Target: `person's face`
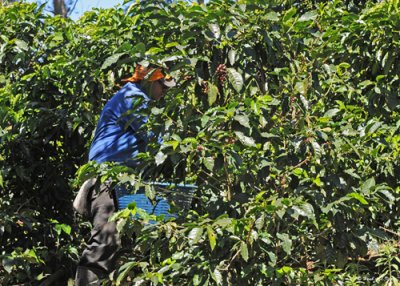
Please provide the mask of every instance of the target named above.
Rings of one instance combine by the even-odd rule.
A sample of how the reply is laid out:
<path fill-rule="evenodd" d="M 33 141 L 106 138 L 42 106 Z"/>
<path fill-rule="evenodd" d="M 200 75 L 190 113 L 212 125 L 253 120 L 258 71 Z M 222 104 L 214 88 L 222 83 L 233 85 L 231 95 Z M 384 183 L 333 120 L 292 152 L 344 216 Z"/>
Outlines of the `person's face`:
<path fill-rule="evenodd" d="M 165 86 L 159 81 L 155 81 L 151 83 L 150 90 L 150 95 L 153 99 L 158 100 L 162 98 L 165 95 L 166 91 L 168 88 Z"/>

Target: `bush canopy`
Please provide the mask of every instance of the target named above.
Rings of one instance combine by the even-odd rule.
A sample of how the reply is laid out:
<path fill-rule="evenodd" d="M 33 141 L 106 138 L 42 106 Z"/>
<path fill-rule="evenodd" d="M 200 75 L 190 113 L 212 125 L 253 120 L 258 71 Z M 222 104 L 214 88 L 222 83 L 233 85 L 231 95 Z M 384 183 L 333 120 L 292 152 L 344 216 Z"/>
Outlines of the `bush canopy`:
<path fill-rule="evenodd" d="M 398 0 L 370 1 L 254 1 L 212 0 L 205 5 L 176 1 L 137 1 L 127 9 L 97 9 L 86 13 L 76 22 L 64 18 L 45 16 L 37 5 L 16 3 L 0 7 L 0 160 L 0 285 L 25 283 L 49 285 L 72 278 L 90 226 L 72 212 L 72 200 L 80 183 L 90 176 L 113 179 L 114 184 L 142 185 L 149 180 L 198 185 L 190 211 L 179 220 L 151 216 L 132 205 L 113 216 L 125 241 L 118 268 L 109 278 L 117 285 L 280 285 L 397 285 L 399 277 L 400 121 L 400 16 Z M 147 152 L 139 154 L 143 166 L 134 170 L 119 165 L 87 163 L 87 155 L 95 126 L 103 105 L 121 86 L 121 79 L 129 76 L 137 63 L 163 65 L 177 80 L 179 86 L 170 90 L 160 105 L 149 106 L 149 120 L 143 128 L 163 137 L 163 143 L 151 142 Z M 150 199 L 156 196 L 155 190 L 147 184 L 146 193 Z M 140 219 L 132 220 L 130 215 L 140 213 Z"/>

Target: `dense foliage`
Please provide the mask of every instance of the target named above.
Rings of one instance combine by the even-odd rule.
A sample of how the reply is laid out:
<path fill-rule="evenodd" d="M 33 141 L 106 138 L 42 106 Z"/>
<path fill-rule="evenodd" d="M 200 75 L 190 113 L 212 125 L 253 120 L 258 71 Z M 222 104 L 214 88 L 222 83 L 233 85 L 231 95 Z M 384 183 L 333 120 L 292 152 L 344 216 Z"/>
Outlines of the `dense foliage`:
<path fill-rule="evenodd" d="M 291 5 L 293 1 L 210 1 L 206 6 L 179 2 L 166 4 L 162 1 L 153 0 L 134 3 L 126 12 L 113 9 L 88 12 L 77 23 L 63 18 L 43 16 L 39 7 L 24 3 L 0 8 L 0 186 L 2 195 L 0 199 L 0 281 L 2 285 L 44 282 L 48 284 L 71 279 L 89 227 L 73 214 L 71 202 L 80 182 L 95 173 L 105 178 L 112 177 L 115 183 L 136 183 L 145 180 L 195 183 L 198 187 L 191 210 L 184 219 L 151 225 L 129 219 L 129 215 L 137 211 L 135 206 L 114 216 L 125 239 L 124 248 L 117 271 L 111 277 L 117 285 L 143 285 L 147 283 L 171 285 L 389 285 L 397 285 L 400 274 L 399 242 L 400 104 L 399 90 L 400 60 L 400 22 L 399 1 L 355 1 L 307 1 L 300 5 Z M 102 106 L 120 86 L 120 80 L 131 73 L 135 64 L 143 61 L 166 66 L 178 80 L 178 87 L 169 91 L 162 104 L 149 108 L 150 118 L 145 127 L 163 136 L 162 146 L 152 142 L 147 153 L 141 154 L 143 168 L 135 170 L 108 165 L 86 164 L 88 147 Z M 154 190 L 147 188 L 147 194 L 154 197 Z"/>

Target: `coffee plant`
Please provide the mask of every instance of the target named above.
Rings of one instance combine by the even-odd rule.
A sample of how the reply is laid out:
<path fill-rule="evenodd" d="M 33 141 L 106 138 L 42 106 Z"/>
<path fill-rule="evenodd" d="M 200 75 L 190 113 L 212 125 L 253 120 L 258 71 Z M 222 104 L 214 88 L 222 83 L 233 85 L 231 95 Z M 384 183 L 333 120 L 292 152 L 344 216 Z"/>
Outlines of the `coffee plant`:
<path fill-rule="evenodd" d="M 399 242 L 400 104 L 399 88 L 400 64 L 400 16 L 398 0 L 370 1 L 250 1 L 212 0 L 203 5 L 181 1 L 148 0 L 134 3 L 127 9 L 99 9 L 87 12 L 76 22 L 64 18 L 45 16 L 37 5 L 16 3 L 0 8 L 0 203 L 0 284 L 57 285 L 71 281 L 90 226 L 72 211 L 72 200 L 80 184 L 88 177 L 112 178 L 114 184 L 140 185 L 148 181 L 194 184 L 198 186 L 189 211 L 174 219 L 151 216 L 132 206 L 113 215 L 124 242 L 117 268 L 104 284 L 114 285 L 397 285 L 400 278 Z M 121 79 L 131 76 L 136 63 L 161 65 L 177 79 L 178 85 L 159 102 L 148 108 L 149 119 L 143 129 L 162 137 L 162 143 L 150 141 L 147 152 L 139 154 L 141 166 L 136 169 L 110 164 L 87 163 L 87 156 L 94 129 L 103 105 L 122 86 Z M 152 198 L 157 194 L 150 186 L 145 193 Z M 132 213 L 141 218 L 133 220 Z"/>

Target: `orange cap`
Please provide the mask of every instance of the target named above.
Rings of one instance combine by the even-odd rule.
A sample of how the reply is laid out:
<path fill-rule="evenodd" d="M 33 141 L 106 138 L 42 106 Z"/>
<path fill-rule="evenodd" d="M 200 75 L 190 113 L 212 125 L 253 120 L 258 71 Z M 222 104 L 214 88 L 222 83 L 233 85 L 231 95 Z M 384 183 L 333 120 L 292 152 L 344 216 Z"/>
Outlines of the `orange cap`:
<path fill-rule="evenodd" d="M 147 79 L 150 81 L 156 81 L 160 79 L 164 78 L 164 74 L 161 71 L 161 69 L 155 68 L 157 69 L 144 67 L 138 64 L 135 69 L 134 73 L 131 77 L 126 79 L 122 79 L 122 82 L 139 82 L 145 78 L 149 73 L 151 73 L 150 77 Z"/>

